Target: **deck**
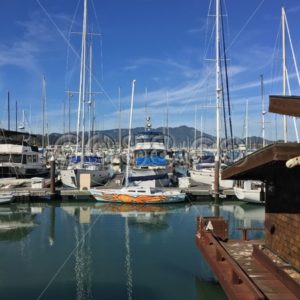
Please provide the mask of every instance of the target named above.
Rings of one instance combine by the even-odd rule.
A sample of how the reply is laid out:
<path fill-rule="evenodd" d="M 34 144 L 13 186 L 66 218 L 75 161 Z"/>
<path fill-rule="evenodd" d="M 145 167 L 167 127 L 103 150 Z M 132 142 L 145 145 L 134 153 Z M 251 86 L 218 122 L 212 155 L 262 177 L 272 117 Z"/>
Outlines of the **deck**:
<path fill-rule="evenodd" d="M 263 244 L 263 241 L 249 241 L 245 240 L 231 241 L 227 241 L 226 221 L 219 218 L 198 218 L 198 227 L 196 237 L 196 243 L 215 274 L 227 295 L 231 299 L 270 299 L 279 300 L 283 299 L 287 300 L 300 299 L 300 274 L 289 265 L 283 262 L 272 253 L 272 257 Z M 212 223 L 213 230 L 207 229 L 208 221 Z"/>

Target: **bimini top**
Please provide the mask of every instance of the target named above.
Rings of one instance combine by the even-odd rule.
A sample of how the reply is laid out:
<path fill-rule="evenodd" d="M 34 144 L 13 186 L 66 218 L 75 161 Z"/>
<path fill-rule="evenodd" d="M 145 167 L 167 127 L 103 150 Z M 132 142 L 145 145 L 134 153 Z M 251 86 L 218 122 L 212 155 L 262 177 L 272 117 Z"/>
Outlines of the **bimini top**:
<path fill-rule="evenodd" d="M 137 166 L 145 167 L 148 166 L 166 166 L 167 164 L 167 160 L 164 158 L 163 158 L 156 156 L 148 156 L 144 157 L 137 157 L 135 162 Z"/>

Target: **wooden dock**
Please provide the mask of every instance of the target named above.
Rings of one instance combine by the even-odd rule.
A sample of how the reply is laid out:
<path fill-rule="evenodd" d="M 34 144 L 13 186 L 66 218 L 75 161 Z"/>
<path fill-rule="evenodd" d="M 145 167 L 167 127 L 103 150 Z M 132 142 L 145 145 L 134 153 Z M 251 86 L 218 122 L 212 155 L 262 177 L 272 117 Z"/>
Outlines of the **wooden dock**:
<path fill-rule="evenodd" d="M 280 260 L 263 245 L 263 241 L 250 241 L 244 240 L 232 241 L 228 241 L 228 228 L 227 221 L 221 218 L 211 218 L 197 218 L 197 225 L 196 244 L 213 270 L 224 290 L 230 299 L 272 299 L 277 300 L 281 299 L 290 300 L 300 299 L 300 273 L 289 265 Z"/>

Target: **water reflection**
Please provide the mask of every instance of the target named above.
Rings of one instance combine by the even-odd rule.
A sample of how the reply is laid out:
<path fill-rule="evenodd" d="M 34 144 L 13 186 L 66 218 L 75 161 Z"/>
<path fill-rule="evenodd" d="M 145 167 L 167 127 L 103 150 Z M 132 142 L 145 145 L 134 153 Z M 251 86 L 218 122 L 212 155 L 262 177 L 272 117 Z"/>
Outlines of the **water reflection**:
<path fill-rule="evenodd" d="M 39 225 L 35 220 L 36 214 L 41 212 L 41 210 L 35 209 L 31 210 L 30 206 L 3 205 L 0 205 L 0 241 L 5 241 L 22 240 L 26 236 L 33 230 L 34 226 Z"/>
<path fill-rule="evenodd" d="M 230 238 L 237 237 L 237 228 L 243 225 L 259 227 L 264 222 L 264 207 L 240 203 L 220 204 L 216 209 L 212 203 L 175 204 L 171 205 L 141 205 L 86 203 L 68 203 L 41 206 L 33 205 L 12 205 L 0 207 L 0 248 L 7 256 L 0 257 L 0 263 L 6 276 L 0 280 L 0 299 L 30 299 L 34 298 L 43 299 L 129 299 L 224 299 L 224 294 L 197 248 L 194 240 L 196 216 L 213 216 L 216 212 L 229 220 Z M 30 265 L 26 264 L 14 250 L 18 244 L 27 240 L 25 246 L 33 258 Z M 32 277 L 23 276 L 29 272 Z M 8 245 L 2 241 L 11 241 Z M 11 289 L 12 285 L 19 289 Z M 209 298 L 204 295 L 214 295 Z M 17 258 L 19 263 L 15 264 Z"/>

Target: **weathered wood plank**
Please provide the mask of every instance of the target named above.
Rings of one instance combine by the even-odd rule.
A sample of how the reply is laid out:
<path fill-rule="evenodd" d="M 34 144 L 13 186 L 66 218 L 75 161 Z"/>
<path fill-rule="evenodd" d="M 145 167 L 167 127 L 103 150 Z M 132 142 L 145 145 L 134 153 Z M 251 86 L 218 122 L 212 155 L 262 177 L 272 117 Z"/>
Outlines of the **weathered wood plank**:
<path fill-rule="evenodd" d="M 300 115 L 300 96 L 275 96 L 271 95 L 270 97 L 269 95 L 269 112 L 299 117 Z"/>

